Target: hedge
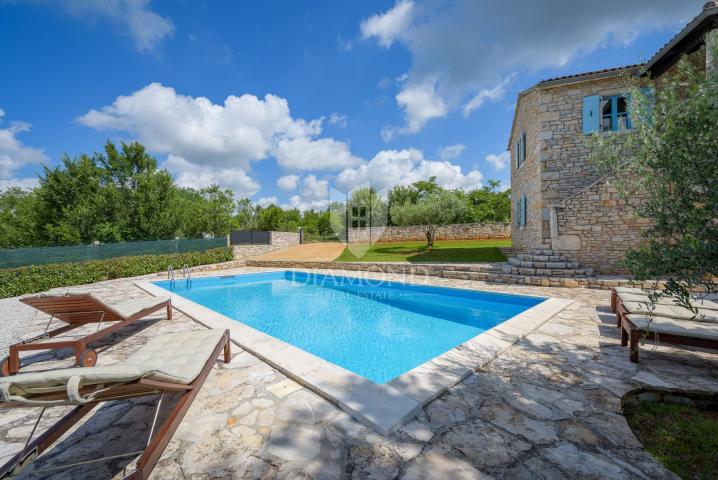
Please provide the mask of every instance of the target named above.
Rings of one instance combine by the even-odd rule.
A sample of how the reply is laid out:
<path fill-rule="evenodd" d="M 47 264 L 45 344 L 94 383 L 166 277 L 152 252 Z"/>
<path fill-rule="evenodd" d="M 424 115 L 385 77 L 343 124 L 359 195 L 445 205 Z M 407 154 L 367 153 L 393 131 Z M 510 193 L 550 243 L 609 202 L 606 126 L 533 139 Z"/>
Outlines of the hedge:
<path fill-rule="evenodd" d="M 196 252 L 162 255 L 131 256 L 84 262 L 45 264 L 6 269 L 0 269 L 0 298 L 4 298 L 45 291 L 54 288 L 86 284 L 113 279 L 136 276 L 166 271 L 170 264 L 178 271 L 185 264 L 191 267 L 201 265 L 218 263 L 234 260 L 231 248 L 218 248 L 200 252 Z"/>

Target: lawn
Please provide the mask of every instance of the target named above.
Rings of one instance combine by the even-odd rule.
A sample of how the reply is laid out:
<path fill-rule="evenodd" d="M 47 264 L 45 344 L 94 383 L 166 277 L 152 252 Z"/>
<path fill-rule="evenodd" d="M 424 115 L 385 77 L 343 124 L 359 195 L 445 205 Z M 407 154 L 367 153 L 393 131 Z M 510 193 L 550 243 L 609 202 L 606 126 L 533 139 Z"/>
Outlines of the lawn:
<path fill-rule="evenodd" d="M 629 424 L 638 438 L 643 444 L 646 450 L 682 479 L 717 479 L 718 464 L 718 412 L 704 411 L 688 406 L 651 402 L 642 402 L 636 406 L 627 408 L 625 413 Z"/>
<path fill-rule="evenodd" d="M 360 254 L 367 248 L 368 244 L 353 244 L 342 253 L 336 260 L 342 262 L 409 262 L 414 263 L 501 262 L 506 260 L 505 256 L 499 251 L 497 247 L 511 247 L 511 242 L 509 238 L 504 240 L 477 240 L 455 241 L 435 241 L 433 249 L 429 249 L 424 241 L 398 242 L 382 242 L 373 244 L 365 254 Z"/>

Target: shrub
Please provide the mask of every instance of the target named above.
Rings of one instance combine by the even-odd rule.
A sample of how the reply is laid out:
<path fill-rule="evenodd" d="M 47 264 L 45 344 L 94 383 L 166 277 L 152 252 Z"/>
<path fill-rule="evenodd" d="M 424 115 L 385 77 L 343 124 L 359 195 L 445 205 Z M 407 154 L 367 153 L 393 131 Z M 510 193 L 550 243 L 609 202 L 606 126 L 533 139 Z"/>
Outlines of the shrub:
<path fill-rule="evenodd" d="M 201 252 L 196 252 L 162 255 L 128 256 L 96 261 L 34 265 L 8 269 L 0 269 L 0 298 L 4 298 L 39 292 L 54 288 L 86 284 L 112 279 L 136 276 L 165 271 L 171 265 L 178 269 L 186 263 L 189 267 L 230 261 L 234 258 L 231 248 L 218 248 Z"/>

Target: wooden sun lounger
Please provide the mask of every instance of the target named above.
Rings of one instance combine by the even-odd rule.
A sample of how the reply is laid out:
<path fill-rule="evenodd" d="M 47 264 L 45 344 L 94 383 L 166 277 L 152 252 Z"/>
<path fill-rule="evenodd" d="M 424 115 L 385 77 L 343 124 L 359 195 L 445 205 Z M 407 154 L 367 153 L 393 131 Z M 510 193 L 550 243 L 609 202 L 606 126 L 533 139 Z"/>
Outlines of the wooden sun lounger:
<path fill-rule="evenodd" d="M 18 474 L 78 422 L 102 402 L 160 394 L 155 417 L 156 421 L 164 393 L 174 393 L 182 395 L 161 425 L 152 424 L 148 440 L 138 439 L 138 450 L 121 456 L 132 457 L 140 456 L 136 463 L 136 470 L 124 478 L 147 479 L 209 374 L 218 356 L 223 352 L 225 364 L 230 361 L 230 338 L 228 330 L 197 330 L 156 336 L 123 363 L 106 367 L 71 368 L 52 371 L 22 373 L 12 377 L 0 378 L 0 408 L 25 407 L 31 406 L 44 407 L 60 405 L 79 405 L 53 426 L 27 445 L 0 469 L 0 478 L 4 479 Z M 103 458 L 81 461 L 85 463 L 107 460 Z M 171 349 L 172 356 L 166 356 Z"/>
<path fill-rule="evenodd" d="M 616 314 L 617 327 L 621 327 L 621 316 L 624 311 L 630 314 L 648 314 L 648 294 L 641 289 L 624 287 L 612 289 L 611 298 L 611 311 Z M 658 300 L 654 307 L 657 311 L 657 315 L 680 319 L 691 319 L 695 314 L 684 307 L 680 306 L 675 298 L 671 297 L 664 297 Z M 698 313 L 718 320 L 718 304 L 712 295 L 708 298 L 703 300 L 697 299 L 693 299 L 692 304 L 698 309 Z M 625 304 L 631 305 L 631 308 L 624 308 Z M 666 313 L 658 313 L 662 310 L 670 311 Z M 645 303 L 646 308 L 642 308 Z"/>
<path fill-rule="evenodd" d="M 67 324 L 53 330 L 10 346 L 8 357 L 0 361 L 0 376 L 16 375 L 20 368 L 20 352 L 25 351 L 45 350 L 71 348 L 75 350 L 75 359 L 78 366 L 94 366 L 97 360 L 96 350 L 87 349 L 87 345 L 107 336 L 120 329 L 159 310 L 166 309 L 168 319 L 172 319 L 172 309 L 170 297 L 151 297 L 112 304 L 106 303 L 89 293 L 68 293 L 59 295 L 43 294 L 20 299 L 20 301 L 51 316 L 48 326 L 55 318 Z M 51 338 L 91 323 L 98 323 L 98 330 L 82 338 L 45 342 L 40 341 Z M 99 329 L 104 322 L 112 322 L 109 326 Z"/>
<path fill-rule="evenodd" d="M 638 363 L 638 346 L 642 336 L 647 340 L 653 340 L 662 343 L 691 346 L 714 349 L 718 349 L 718 324 L 691 320 L 683 320 L 661 317 L 649 317 L 641 315 L 634 315 L 628 314 L 624 311 L 621 316 L 621 346 L 630 346 L 630 362 Z"/>

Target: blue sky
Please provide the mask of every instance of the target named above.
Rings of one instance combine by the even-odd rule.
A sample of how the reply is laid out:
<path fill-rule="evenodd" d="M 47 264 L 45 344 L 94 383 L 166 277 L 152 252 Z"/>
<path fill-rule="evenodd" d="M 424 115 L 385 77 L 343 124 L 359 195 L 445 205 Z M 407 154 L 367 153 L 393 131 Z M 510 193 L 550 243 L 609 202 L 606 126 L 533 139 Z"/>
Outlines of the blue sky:
<path fill-rule="evenodd" d="M 540 2 L 454 0 L 237 2 L 229 1 L 67 0 L 63 2 L 0 0 L 0 187 L 34 185 L 41 164 L 56 164 L 60 156 L 100 151 L 105 140 L 140 140 L 183 186 L 201 187 L 216 183 L 257 200 L 304 208 L 323 208 L 330 188 L 342 191 L 370 183 L 380 189 L 434 175 L 448 188 L 474 188 L 493 178 L 509 183 L 506 146 L 517 93 L 548 77 L 645 61 L 700 11 L 703 1 L 669 0 L 582 2 L 551 0 Z"/>

